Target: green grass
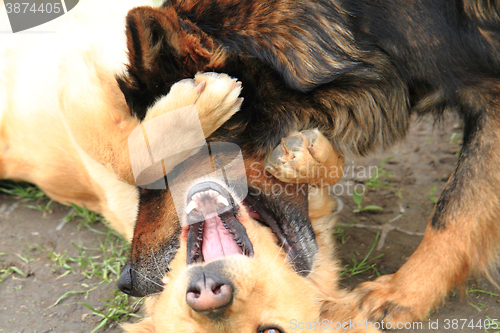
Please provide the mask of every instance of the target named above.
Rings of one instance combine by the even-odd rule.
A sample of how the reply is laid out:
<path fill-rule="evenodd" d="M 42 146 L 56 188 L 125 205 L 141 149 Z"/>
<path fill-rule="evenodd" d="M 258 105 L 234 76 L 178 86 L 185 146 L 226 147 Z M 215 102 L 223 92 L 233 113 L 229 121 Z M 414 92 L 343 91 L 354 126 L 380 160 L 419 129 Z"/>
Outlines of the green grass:
<path fill-rule="evenodd" d="M 22 182 L 16 182 L 5 180 L 0 181 L 0 191 L 12 195 L 16 199 L 23 202 L 49 198 L 36 186 L 28 183 Z"/>
<path fill-rule="evenodd" d="M 119 322 L 131 317 L 140 319 L 142 317 L 133 312 L 142 304 L 143 299 L 138 299 L 132 302 L 129 296 L 124 294 L 118 290 L 115 289 L 114 296 L 107 299 L 101 299 L 102 302 L 104 302 L 104 311 L 100 311 L 96 309 L 90 305 L 85 303 L 79 303 L 87 308 L 92 311 L 93 314 L 102 318 L 98 326 L 91 331 L 91 333 L 97 332 L 107 324 L 111 322 Z"/>
<path fill-rule="evenodd" d="M 103 217 L 99 214 L 89 210 L 84 207 L 80 207 L 76 205 L 71 204 L 73 211 L 67 218 L 68 223 L 70 221 L 76 220 L 80 223 L 78 224 L 79 228 L 85 227 L 91 230 L 96 233 L 100 234 L 104 234 L 103 232 L 96 230 L 90 226 L 98 222 L 104 222 Z M 119 235 L 115 233 L 116 237 L 120 237 Z"/>
<path fill-rule="evenodd" d="M 434 185 L 430 190 L 429 195 L 426 195 L 426 196 L 429 200 L 435 204 L 437 203 L 438 199 L 435 194 L 436 188 Z"/>
<path fill-rule="evenodd" d="M 15 273 L 21 275 L 22 277 L 26 277 L 26 274 L 23 272 L 18 268 L 14 266 L 12 266 L 5 269 L 0 269 L 0 283 L 2 283 L 5 279 L 8 276 Z"/>
<path fill-rule="evenodd" d="M 380 206 L 374 205 L 369 205 L 363 206 L 362 202 L 364 197 L 371 189 L 388 188 L 394 184 L 386 181 L 385 178 L 390 178 L 393 173 L 394 172 L 386 171 L 383 166 L 387 161 L 391 160 L 394 156 L 389 157 L 384 159 L 378 164 L 376 170 L 378 171 L 368 179 L 365 184 L 365 189 L 364 193 L 360 193 L 354 189 L 353 194 L 353 200 L 357 206 L 357 208 L 353 210 L 354 213 L 358 213 L 368 211 L 380 211 L 384 209 Z M 395 191 L 395 195 L 401 195 L 401 192 L 396 193 Z"/>
<path fill-rule="evenodd" d="M 492 324 L 488 327 L 489 326 L 483 326 L 484 332 L 489 333 L 500 333 L 500 318 L 493 318 L 497 321 L 495 321 L 486 314 L 485 319 L 489 320 Z M 488 295 L 495 298 L 500 297 L 500 294 L 489 291 L 479 289 L 475 289 L 470 287 L 466 289 L 466 294 L 476 293 L 484 295 Z M 488 305 L 487 303 L 483 303 L 475 304 L 468 302 L 468 304 L 479 312 L 481 312 L 486 309 L 487 309 Z M 476 299 L 482 296 L 477 294 Z"/>
<path fill-rule="evenodd" d="M 460 132 L 455 132 L 451 134 L 450 141 L 451 144 L 456 144 L 461 146 L 463 143 L 462 133 Z M 459 148 L 455 153 L 455 155 L 459 156 L 461 152 L 461 148 Z"/>
<path fill-rule="evenodd" d="M 54 202 L 46 196 L 38 187 L 32 184 L 24 182 L 15 182 L 7 180 L 2 180 L 0 183 L 0 191 L 4 193 L 12 195 L 15 199 L 21 202 L 35 202 L 25 206 L 29 208 L 38 210 L 44 213 L 51 213 L 50 205 Z"/>
<path fill-rule="evenodd" d="M 19 269 L 19 268 L 14 266 L 10 266 L 10 267 L 4 269 L 0 269 L 0 283 L 1 283 L 10 275 L 15 273 L 21 276 L 26 277 L 26 274 Z M 0 252 L 0 257 L 8 255 L 7 254 L 2 252 L 1 254 Z"/>
<path fill-rule="evenodd" d="M 484 331 L 487 333 L 500 333 L 500 323 L 499 319 L 492 319 L 491 317 L 487 316 L 484 317 L 491 322 L 489 323 L 492 323 L 490 327 L 484 327 Z M 495 330 L 494 332 L 489 329 L 493 329 Z"/>
<path fill-rule="evenodd" d="M 488 291 L 486 291 L 478 289 L 467 288 L 466 292 L 469 293 L 477 293 L 486 294 L 493 297 L 500 297 L 500 294 L 495 293 Z"/>
<path fill-rule="evenodd" d="M 334 238 L 341 244 L 345 243 L 346 239 L 346 235 L 345 228 L 349 227 L 351 225 L 356 222 L 353 221 L 346 225 L 337 225 L 333 233 Z"/>
<path fill-rule="evenodd" d="M 74 294 L 88 294 L 97 288 L 96 285 L 102 284 L 116 283 L 122 268 L 126 262 L 130 247 L 123 237 L 110 228 L 104 232 L 91 227 L 98 221 L 104 222 L 101 216 L 84 208 L 73 206 L 74 212 L 67 220 L 79 220 L 78 226 L 87 228 L 100 235 L 98 247 L 77 246 L 74 242 L 72 246 L 77 250 L 77 255 L 69 255 L 67 251 L 60 253 L 41 247 L 54 264 L 54 271 L 61 271 L 60 276 L 71 274 L 80 274 L 89 279 L 99 279 L 98 283 L 93 285 L 81 284 L 81 286 L 89 289 L 83 291 L 77 290 L 67 292 L 60 297 L 51 307 L 55 306 L 61 302 L 67 297 Z M 130 317 L 141 318 L 134 312 L 144 299 L 134 299 L 116 289 L 111 298 L 101 299 L 103 311 L 96 310 L 92 305 L 82 302 L 78 302 L 87 308 L 95 315 L 101 318 L 100 324 L 92 332 L 100 331 L 110 323 L 123 321 Z"/>
<path fill-rule="evenodd" d="M 383 253 L 373 258 L 369 258 L 375 248 L 379 238 L 380 233 L 377 233 L 374 241 L 370 249 L 364 258 L 358 263 L 354 253 L 351 259 L 353 265 L 345 265 L 343 270 L 341 271 L 341 275 L 345 274 L 349 277 L 363 273 L 371 270 L 375 273 L 377 277 L 381 275 L 377 268 L 374 261 L 382 257 Z"/>
<path fill-rule="evenodd" d="M 366 211 L 372 211 L 383 210 L 383 208 L 379 206 L 373 205 L 362 206 L 363 196 L 363 195 L 354 190 L 353 193 L 353 201 L 357 204 L 357 208 L 353 210 L 354 213 L 358 213 Z"/>
<path fill-rule="evenodd" d="M 79 246 L 73 242 L 72 244 L 77 254 L 70 255 L 68 251 L 56 252 L 36 244 L 29 247 L 38 249 L 51 260 L 54 274 L 59 274 L 58 278 L 69 274 L 80 274 L 90 280 L 88 284 L 80 282 L 78 290 L 71 290 L 61 295 L 49 308 L 57 306 L 71 295 L 82 294 L 86 297 L 101 285 L 113 283 L 115 284 L 127 259 L 130 247 L 123 237 L 110 228 L 102 232 L 93 226 L 99 222 L 106 224 L 102 216 L 83 207 L 72 205 L 72 211 L 66 218 L 66 223 L 74 222 L 78 231 L 84 228 L 93 231 L 99 239 L 99 245 L 95 247 Z M 92 314 L 102 318 L 92 332 L 104 331 L 107 326 L 114 322 L 120 322 L 130 317 L 141 318 L 135 313 L 143 300 L 130 297 L 116 289 L 109 298 L 101 299 L 99 309 L 105 309 L 100 311 L 91 305 L 83 302 L 78 302 L 90 310 Z M 28 183 L 18 183 L 10 181 L 0 181 L 0 191 L 13 196 L 16 201 L 30 204 L 25 206 L 45 213 L 52 213 L 50 208 L 52 201 L 37 187 Z M 10 275 L 15 274 L 26 276 L 19 268 L 13 266 L 0 270 L 0 284 Z M 27 263 L 34 260 L 28 256 L 17 255 L 21 260 Z M 0 252 L 0 256 L 6 254 Z"/>

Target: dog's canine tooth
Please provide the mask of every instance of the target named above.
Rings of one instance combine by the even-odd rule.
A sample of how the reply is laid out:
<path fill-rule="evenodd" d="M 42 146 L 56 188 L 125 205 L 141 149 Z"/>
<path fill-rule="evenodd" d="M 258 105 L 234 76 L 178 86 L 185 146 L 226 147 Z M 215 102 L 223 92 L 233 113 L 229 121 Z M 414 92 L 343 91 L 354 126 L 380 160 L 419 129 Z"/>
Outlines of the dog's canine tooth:
<path fill-rule="evenodd" d="M 217 198 L 216 202 L 219 203 L 220 203 L 226 206 L 229 206 L 229 204 L 228 200 L 221 195 L 218 195 Z"/>
<path fill-rule="evenodd" d="M 198 207 L 196 202 L 192 200 L 191 200 L 187 206 L 186 209 L 186 214 L 189 214 L 193 209 L 197 209 Z"/>

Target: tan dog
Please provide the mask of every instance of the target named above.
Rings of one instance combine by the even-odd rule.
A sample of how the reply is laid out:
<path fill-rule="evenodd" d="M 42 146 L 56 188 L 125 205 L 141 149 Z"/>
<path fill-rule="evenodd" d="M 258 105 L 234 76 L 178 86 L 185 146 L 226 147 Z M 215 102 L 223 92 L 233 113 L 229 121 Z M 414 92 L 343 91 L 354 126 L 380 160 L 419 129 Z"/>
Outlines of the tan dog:
<path fill-rule="evenodd" d="M 354 304 L 345 291 L 338 290 L 338 266 L 332 252 L 332 231 L 335 219 L 330 215 L 335 205 L 329 196 L 318 190 L 315 194 L 310 194 L 310 213 L 319 248 L 312 271 L 307 278 L 300 275 L 294 269 L 282 248 L 278 246 L 276 237 L 269 228 L 263 226 L 250 217 L 245 207 L 241 206 L 238 219 L 245 228 L 253 247 L 253 256 L 231 255 L 209 263 L 186 265 L 187 242 L 188 234 L 185 229 L 181 238 L 181 245 L 171 264 L 171 271 L 164 276 L 163 281 L 165 285 L 164 291 L 159 295 L 150 297 L 146 300 L 147 317 L 138 323 L 124 325 L 127 333 L 164 333 L 168 332 L 199 333 L 217 333 L 236 332 L 243 333 L 326 332 L 379 332 L 360 316 Z"/>
<path fill-rule="evenodd" d="M 128 145 L 129 134 L 142 122 L 131 113 L 115 77 L 124 71 L 126 62 L 125 17 L 127 10 L 145 1 L 118 1 L 103 3 L 99 1 L 84 1 L 68 14 L 44 26 L 43 30 L 54 30 L 56 33 L 12 35 L 3 36 L 0 51 L 0 178 L 26 181 L 36 184 L 51 198 L 64 204 L 73 203 L 103 214 L 113 228 L 131 241 L 138 208 L 138 194 L 131 168 Z M 204 134 L 208 136 L 237 111 L 241 102 L 238 96 L 242 85 L 225 75 L 200 74 L 193 80 L 184 80 L 172 86 L 170 93 L 157 99 L 148 109 L 144 122 L 172 110 L 191 105 L 196 107 Z M 182 118 L 167 129 L 183 135 Z M 171 168 L 188 156 L 177 156 L 171 162 Z M 163 142 L 171 150 L 180 149 L 175 142 Z M 0 22 L 8 22 L 7 17 L 0 17 Z"/>

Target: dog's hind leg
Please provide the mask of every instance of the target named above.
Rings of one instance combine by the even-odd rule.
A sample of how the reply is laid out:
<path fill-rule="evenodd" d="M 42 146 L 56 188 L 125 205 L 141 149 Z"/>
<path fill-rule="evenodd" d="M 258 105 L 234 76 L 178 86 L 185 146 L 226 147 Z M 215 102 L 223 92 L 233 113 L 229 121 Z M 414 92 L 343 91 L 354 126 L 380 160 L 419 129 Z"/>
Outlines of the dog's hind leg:
<path fill-rule="evenodd" d="M 433 214 L 428 224 L 424 238 L 415 252 L 403 266 L 394 274 L 383 276 L 372 282 L 366 282 L 355 290 L 359 298 L 359 307 L 372 319 L 393 323 L 421 320 L 444 299 L 453 287 L 462 285 L 472 273 L 484 272 L 493 280 L 498 277 L 497 267 L 500 250 L 500 164 L 500 122 L 494 109 L 486 106 L 483 111 L 471 112 L 464 117 L 464 144 L 458 164 L 434 209 Z"/>
<path fill-rule="evenodd" d="M 342 176 L 344 161 L 344 157 L 334 148 L 330 142 L 318 129 L 299 132 L 295 132 L 282 139 L 280 143 L 266 160 L 266 167 L 268 171 L 281 181 L 286 182 L 292 182 L 305 183 L 321 187 L 335 184 Z"/>

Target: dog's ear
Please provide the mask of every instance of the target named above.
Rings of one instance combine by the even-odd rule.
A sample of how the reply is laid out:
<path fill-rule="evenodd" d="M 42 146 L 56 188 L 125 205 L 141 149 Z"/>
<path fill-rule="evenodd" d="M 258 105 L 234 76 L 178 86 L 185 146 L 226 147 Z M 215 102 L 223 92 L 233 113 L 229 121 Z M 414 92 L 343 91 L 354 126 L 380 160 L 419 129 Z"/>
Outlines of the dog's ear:
<path fill-rule="evenodd" d="M 349 24 L 349 14 L 334 1 L 306 1 L 284 0 L 271 1 L 237 0 L 171 0 L 164 3 L 163 8 L 174 8 L 179 15 L 188 19 L 228 49 L 237 54 L 249 54 L 267 64 L 280 73 L 290 87 L 304 92 L 309 91 L 322 84 L 329 83 L 339 76 L 363 65 L 362 59 L 365 55 L 356 43 Z"/>
<path fill-rule="evenodd" d="M 186 77 L 193 77 L 199 71 L 204 69 L 210 61 L 214 50 L 214 42 L 189 22 L 184 21 L 177 16 L 176 12 L 171 9 L 166 9 L 147 7 L 137 7 L 129 11 L 126 20 L 126 29 L 129 64 L 127 74 L 117 78 L 120 88 L 124 94 L 131 112 L 140 118 L 144 118 L 146 110 L 160 97 L 167 94 L 172 84 Z"/>

